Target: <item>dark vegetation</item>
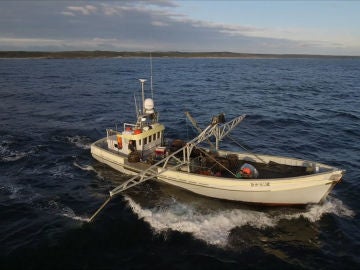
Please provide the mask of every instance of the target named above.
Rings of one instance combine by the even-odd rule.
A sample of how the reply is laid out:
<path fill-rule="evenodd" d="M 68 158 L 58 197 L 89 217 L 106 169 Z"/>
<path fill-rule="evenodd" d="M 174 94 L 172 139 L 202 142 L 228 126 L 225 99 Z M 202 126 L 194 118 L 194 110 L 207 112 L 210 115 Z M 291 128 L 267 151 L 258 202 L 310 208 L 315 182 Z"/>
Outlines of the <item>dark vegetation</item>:
<path fill-rule="evenodd" d="M 54 52 L 20 51 L 0 51 L 0 58 L 35 58 L 56 59 L 79 58 L 103 58 L 126 57 L 149 57 L 150 52 L 141 51 L 133 52 L 101 51 L 64 51 Z M 186 52 L 171 51 L 167 52 L 151 52 L 152 57 L 193 58 L 348 58 L 360 58 L 360 56 L 346 56 L 324 55 L 287 54 L 255 54 L 245 53 L 223 52 Z"/>

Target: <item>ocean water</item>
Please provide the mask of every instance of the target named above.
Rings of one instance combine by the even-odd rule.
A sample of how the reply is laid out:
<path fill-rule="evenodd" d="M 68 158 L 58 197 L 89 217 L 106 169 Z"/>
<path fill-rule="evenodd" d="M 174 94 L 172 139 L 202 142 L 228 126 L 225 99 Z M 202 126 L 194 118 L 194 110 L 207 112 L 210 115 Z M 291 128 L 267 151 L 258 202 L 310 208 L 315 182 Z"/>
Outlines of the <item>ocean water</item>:
<path fill-rule="evenodd" d="M 140 78 L 150 78 L 150 59 L 136 58 L 118 59 L 0 59 L 0 269 L 206 269 L 356 269 L 360 268 L 360 225 L 359 221 L 360 163 L 360 60 L 344 59 L 187 59 L 153 58 L 153 96 L 168 138 L 190 139 L 196 134 L 185 116 L 184 111 L 190 111 L 202 127 L 206 127 L 212 116 L 224 112 L 228 120 L 240 114 L 247 114 L 247 118 L 232 132 L 232 137 L 255 153 L 274 154 L 314 160 L 339 167 L 347 171 L 341 183 L 337 185 L 323 204 L 300 207 L 263 207 L 206 198 L 154 181 L 149 181 L 133 188 L 112 200 L 92 224 L 88 219 L 107 197 L 109 190 L 130 178 L 95 161 L 90 154 L 90 143 L 105 136 L 105 128 L 135 120 L 134 94 L 140 98 Z M 224 149 L 243 150 L 225 139 L 221 144 Z M 146 96 L 152 95 L 147 83 Z"/>

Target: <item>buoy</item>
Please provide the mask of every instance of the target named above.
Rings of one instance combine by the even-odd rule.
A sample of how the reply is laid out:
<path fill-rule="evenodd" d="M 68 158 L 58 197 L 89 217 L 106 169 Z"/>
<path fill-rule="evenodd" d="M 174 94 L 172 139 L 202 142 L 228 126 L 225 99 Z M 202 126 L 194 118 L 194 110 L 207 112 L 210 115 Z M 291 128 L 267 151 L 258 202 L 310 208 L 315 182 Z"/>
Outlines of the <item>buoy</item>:
<path fill-rule="evenodd" d="M 251 171 L 250 168 L 246 167 L 242 169 L 242 173 L 249 176 L 251 175 Z"/>
<path fill-rule="evenodd" d="M 259 173 L 258 172 L 256 168 L 253 165 L 246 163 L 242 165 L 240 169 L 240 173 L 243 179 L 244 178 L 258 178 Z"/>

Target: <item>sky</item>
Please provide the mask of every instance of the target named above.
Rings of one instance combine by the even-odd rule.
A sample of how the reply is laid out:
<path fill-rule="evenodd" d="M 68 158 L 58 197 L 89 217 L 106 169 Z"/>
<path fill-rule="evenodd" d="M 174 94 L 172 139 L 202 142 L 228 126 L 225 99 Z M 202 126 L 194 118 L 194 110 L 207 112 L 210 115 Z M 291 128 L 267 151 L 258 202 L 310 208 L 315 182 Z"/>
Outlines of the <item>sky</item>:
<path fill-rule="evenodd" d="M 205 1 L 155 0 L 137 1 L 133 0 L 111 1 L 78 1 L 46 0 L 38 1 L 0 0 L 0 50 L 51 51 L 86 50 L 145 51 L 181 51 L 185 52 L 200 51 L 224 51 L 246 53 L 305 54 L 340 55 L 360 55 L 360 1 L 324 1 L 284 1 L 239 1 Z"/>

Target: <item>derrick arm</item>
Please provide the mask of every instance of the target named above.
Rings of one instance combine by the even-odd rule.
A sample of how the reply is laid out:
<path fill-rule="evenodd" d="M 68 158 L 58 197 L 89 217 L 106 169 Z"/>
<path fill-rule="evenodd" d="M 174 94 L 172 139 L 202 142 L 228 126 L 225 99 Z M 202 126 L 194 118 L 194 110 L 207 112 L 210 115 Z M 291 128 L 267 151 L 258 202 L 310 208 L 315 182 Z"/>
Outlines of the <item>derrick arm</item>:
<path fill-rule="evenodd" d="M 187 110 L 185 113 L 185 114 L 190 121 L 198 132 L 201 133 L 202 131 L 202 130 L 198 125 L 196 121 Z M 215 148 L 215 145 L 208 139 L 206 139 L 206 140 L 212 148 Z"/>
<path fill-rule="evenodd" d="M 228 133 L 238 125 L 239 125 L 242 120 L 246 117 L 245 113 L 244 115 L 239 116 L 221 126 L 222 127 L 218 127 L 216 134 L 213 135 L 216 137 L 216 149 L 218 149 L 218 144 L 223 138 L 227 136 Z"/>
<path fill-rule="evenodd" d="M 220 140 L 226 136 L 227 136 L 228 133 L 238 125 L 239 125 L 242 120 L 246 117 L 246 115 L 242 115 L 238 117 L 237 117 L 231 121 L 230 121 L 226 123 L 221 127 L 220 138 L 219 138 Z M 219 129 L 220 131 L 220 128 Z"/>
<path fill-rule="evenodd" d="M 247 115 L 242 115 L 232 121 L 232 123 L 228 123 L 223 126 L 223 131 L 219 130 L 219 138 L 223 138 L 226 136 L 232 140 L 235 143 L 242 148 L 247 152 L 253 155 L 263 163 L 265 164 L 269 164 L 260 157 L 254 153 L 250 152 L 250 150 L 249 150 L 240 144 L 233 138 L 229 135 L 228 134 L 231 130 L 239 124 L 246 116 Z M 200 132 L 202 132 L 202 130 L 197 126 L 197 122 L 195 120 L 190 114 L 189 112 L 184 113 L 186 114 L 189 119 L 193 124 L 196 129 Z"/>

